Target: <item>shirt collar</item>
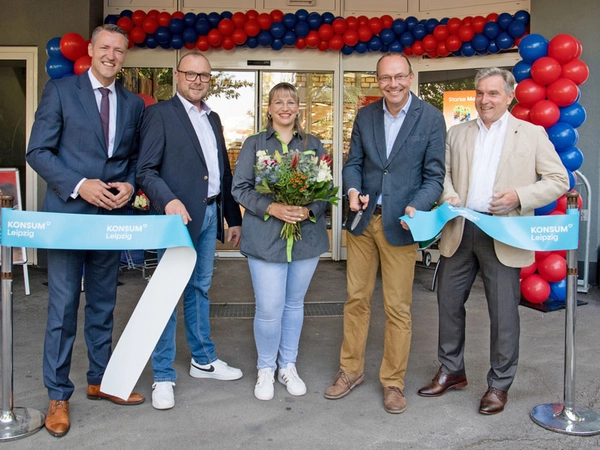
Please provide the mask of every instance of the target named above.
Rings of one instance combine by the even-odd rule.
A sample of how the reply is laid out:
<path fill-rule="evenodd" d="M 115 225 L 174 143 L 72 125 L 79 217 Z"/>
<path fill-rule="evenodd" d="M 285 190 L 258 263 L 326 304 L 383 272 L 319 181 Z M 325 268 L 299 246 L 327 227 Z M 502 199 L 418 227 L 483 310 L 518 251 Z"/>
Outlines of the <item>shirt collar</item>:
<path fill-rule="evenodd" d="M 108 89 L 113 93 L 115 92 L 115 81 L 114 81 L 108 86 L 103 86 L 93 74 L 91 70 L 89 68 L 88 71 L 88 75 L 93 89 L 95 90 L 99 88 L 104 88 L 104 87 Z"/>
<path fill-rule="evenodd" d="M 509 114 L 508 109 L 499 119 L 491 124 L 490 129 L 493 127 L 494 128 L 499 128 L 503 126 L 508 120 L 508 118 Z M 477 118 L 477 122 L 478 124 L 480 129 L 484 129 L 487 131 L 489 130 L 485 125 L 481 119 L 480 117 Z"/>
<path fill-rule="evenodd" d="M 266 138 L 268 139 L 272 137 L 276 132 L 276 130 L 271 126 L 267 128 L 266 133 Z M 293 136 L 297 138 L 302 139 L 300 134 L 296 131 L 294 131 L 293 134 Z"/>
<path fill-rule="evenodd" d="M 176 94 L 182 103 L 185 109 L 188 113 L 193 109 L 197 109 L 197 107 L 182 96 L 177 92 Z M 212 110 L 211 109 L 204 100 L 201 103 L 201 110 L 199 111 L 202 115 L 202 111 L 203 112 L 208 115 Z"/>
<path fill-rule="evenodd" d="M 401 112 L 404 112 L 405 115 L 407 115 L 409 109 L 412 102 L 412 94 L 409 94 L 407 101 L 400 111 L 400 112 L 396 118 L 398 118 L 399 117 Z M 382 102 L 384 111 L 392 117 L 393 117 L 387 108 L 386 103 L 384 98 Z"/>

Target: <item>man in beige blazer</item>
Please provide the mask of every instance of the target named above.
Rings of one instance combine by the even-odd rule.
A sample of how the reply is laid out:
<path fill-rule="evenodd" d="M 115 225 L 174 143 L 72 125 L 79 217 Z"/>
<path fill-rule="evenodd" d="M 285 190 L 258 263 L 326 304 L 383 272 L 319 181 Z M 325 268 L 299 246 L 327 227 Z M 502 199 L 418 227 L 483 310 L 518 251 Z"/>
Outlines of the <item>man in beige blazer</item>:
<path fill-rule="evenodd" d="M 514 96 L 515 79 L 509 71 L 497 68 L 488 68 L 480 70 L 475 78 L 478 119 L 452 127 L 448 133 L 446 144 L 446 172 L 443 192 L 439 202 L 448 202 L 454 206 L 463 206 L 485 214 L 501 216 L 529 216 L 534 214 L 534 209 L 547 205 L 565 193 L 569 187 L 568 175 L 543 128 L 515 118 L 507 110 Z M 519 334 L 520 268 L 532 264 L 534 260 L 534 252 L 512 247 L 492 239 L 471 222 L 459 217 L 444 226 L 440 243 L 440 265 L 438 275 L 439 332 L 438 358 L 441 364 L 440 369 L 432 381 L 417 392 L 421 397 L 439 397 L 449 389 L 461 388 L 467 385 L 464 361 L 465 329 L 465 304 L 476 276 L 480 272 L 483 280 L 490 318 L 490 369 L 487 375 L 488 388 L 480 403 L 479 413 L 490 415 L 502 412 L 517 369 L 519 346 Z"/>

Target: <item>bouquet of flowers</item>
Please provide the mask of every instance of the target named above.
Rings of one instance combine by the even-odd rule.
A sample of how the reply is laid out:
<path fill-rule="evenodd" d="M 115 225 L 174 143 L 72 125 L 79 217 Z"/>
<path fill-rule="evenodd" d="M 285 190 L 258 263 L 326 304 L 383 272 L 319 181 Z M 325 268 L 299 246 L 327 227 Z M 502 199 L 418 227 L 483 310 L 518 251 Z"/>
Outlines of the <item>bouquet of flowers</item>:
<path fill-rule="evenodd" d="M 287 205 L 304 206 L 315 201 L 326 201 L 336 206 L 340 198 L 336 197 L 338 189 L 332 182 L 333 178 L 330 167 L 332 162 L 328 155 L 323 155 L 320 159 L 316 156 L 295 150 L 282 154 L 276 151 L 273 157 L 267 151 L 261 150 L 256 153 L 257 161 L 255 165 L 256 185 L 256 191 L 265 194 L 272 194 L 274 200 Z M 291 261 L 291 251 L 293 242 L 301 238 L 300 223 L 287 223 L 283 225 L 280 235 L 282 239 L 288 239 L 287 249 L 288 261 Z"/>
<path fill-rule="evenodd" d="M 139 210 L 146 211 L 149 209 L 150 203 L 149 199 L 146 195 L 142 190 L 138 190 L 135 196 L 134 200 L 132 204 L 132 207 Z"/>

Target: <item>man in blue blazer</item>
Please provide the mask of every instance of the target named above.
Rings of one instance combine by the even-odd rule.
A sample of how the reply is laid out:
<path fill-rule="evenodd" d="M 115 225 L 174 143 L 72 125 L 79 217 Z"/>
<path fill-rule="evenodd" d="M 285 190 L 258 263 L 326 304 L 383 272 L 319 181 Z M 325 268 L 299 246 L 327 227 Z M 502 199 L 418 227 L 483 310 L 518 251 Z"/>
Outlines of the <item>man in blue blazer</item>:
<path fill-rule="evenodd" d="M 88 52 L 92 59 L 90 70 L 78 76 L 48 81 L 35 117 L 26 157 L 29 164 L 48 183 L 43 209 L 49 212 L 91 214 L 125 214 L 125 207 L 134 190 L 139 130 L 144 107 L 142 100 L 115 82 L 116 74 L 120 71 L 125 58 L 128 39 L 126 33 L 116 25 L 105 25 L 94 30 Z M 101 393 L 100 384 L 111 353 L 113 318 L 116 296 L 120 251 L 86 251 L 52 250 L 48 252 L 48 275 L 49 301 L 43 365 L 44 381 L 49 393 L 50 405 L 45 424 L 51 434 L 58 437 L 65 435 L 70 428 L 69 401 L 75 387 L 69 377 L 81 289 L 81 278 L 84 273 L 86 290 L 85 331 L 89 362 L 87 397 L 94 400 L 106 399 L 118 404 L 140 404 L 145 398 L 135 392 L 126 400 Z M 103 127 L 101 112 L 103 95 L 108 97 L 108 116 Z"/>
<path fill-rule="evenodd" d="M 192 356 L 189 373 L 191 377 L 224 380 L 234 380 L 242 377 L 242 371 L 229 366 L 216 356 L 214 343 L 210 337 L 210 307 L 208 292 L 211 285 L 216 239 L 224 240 L 224 217 L 229 227 L 227 240 L 238 246 L 241 235 L 241 212 L 231 193 L 232 176 L 219 116 L 208 107 L 204 100 L 210 88 L 211 68 L 209 61 L 199 52 L 190 52 L 181 57 L 174 75 L 178 92 L 172 99 L 149 107 L 145 113 L 141 133 L 140 153 L 137 171 L 137 181 L 148 196 L 152 210 L 158 214 L 179 214 L 188 228 L 197 253 L 196 266 L 184 291 L 183 300 L 186 335 Z M 177 376 L 172 366 L 175 356 L 175 346 L 177 307 L 173 313 L 152 355 L 152 364 L 154 376 L 152 403 L 156 409 L 170 409 L 175 405 L 173 389 Z"/>
<path fill-rule="evenodd" d="M 409 60 L 402 54 L 390 53 L 381 57 L 377 65 L 377 79 L 384 98 L 360 109 L 354 123 L 348 159 L 343 169 L 343 183 L 349 199 L 350 213 L 347 222 L 347 299 L 344 310 L 344 336 L 340 357 L 340 369 L 334 383 L 324 392 L 327 399 L 338 399 L 347 395 L 364 380 L 364 358 L 370 318 L 372 297 L 378 269 L 381 264 L 383 299 L 386 318 L 383 359 L 380 369 L 380 380 L 384 390 L 384 409 L 389 413 L 402 413 L 406 407 L 403 391 L 411 338 L 411 319 L 412 287 L 417 246 L 405 223 L 401 223 L 398 217 L 408 214 L 412 216 L 415 210 L 430 210 L 442 192 L 445 171 L 444 161 L 445 124 L 441 112 L 411 94 L 410 89 L 414 77 Z M 354 221 L 358 210 L 364 210 L 359 222 Z"/>

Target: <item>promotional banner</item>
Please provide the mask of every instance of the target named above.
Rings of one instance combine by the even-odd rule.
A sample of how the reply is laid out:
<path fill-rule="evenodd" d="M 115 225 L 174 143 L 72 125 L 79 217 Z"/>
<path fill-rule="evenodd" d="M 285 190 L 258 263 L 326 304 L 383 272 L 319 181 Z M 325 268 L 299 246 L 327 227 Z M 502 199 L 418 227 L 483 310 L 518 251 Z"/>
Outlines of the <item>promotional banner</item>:
<path fill-rule="evenodd" d="M 179 215 L 143 216 L 65 214 L 21 211 L 2 209 L 2 246 L 14 247 L 81 250 L 118 250 L 167 249 L 154 272 L 115 348 L 105 372 L 101 386 L 102 392 L 125 399 L 131 394 L 189 279 L 196 260 L 196 254 L 188 231 Z"/>
<path fill-rule="evenodd" d="M 578 248 L 579 230 L 579 211 L 575 209 L 568 209 L 566 215 L 528 216 L 518 217 L 498 217 L 479 213 L 464 207 L 453 207 L 449 203 L 445 203 L 431 211 L 416 211 L 413 219 L 406 215 L 401 217 L 408 225 L 415 241 L 420 242 L 435 238 L 441 231 L 446 222 L 460 216 L 472 222 L 488 235 L 497 240 L 513 247 L 535 251 L 572 250 Z"/>

